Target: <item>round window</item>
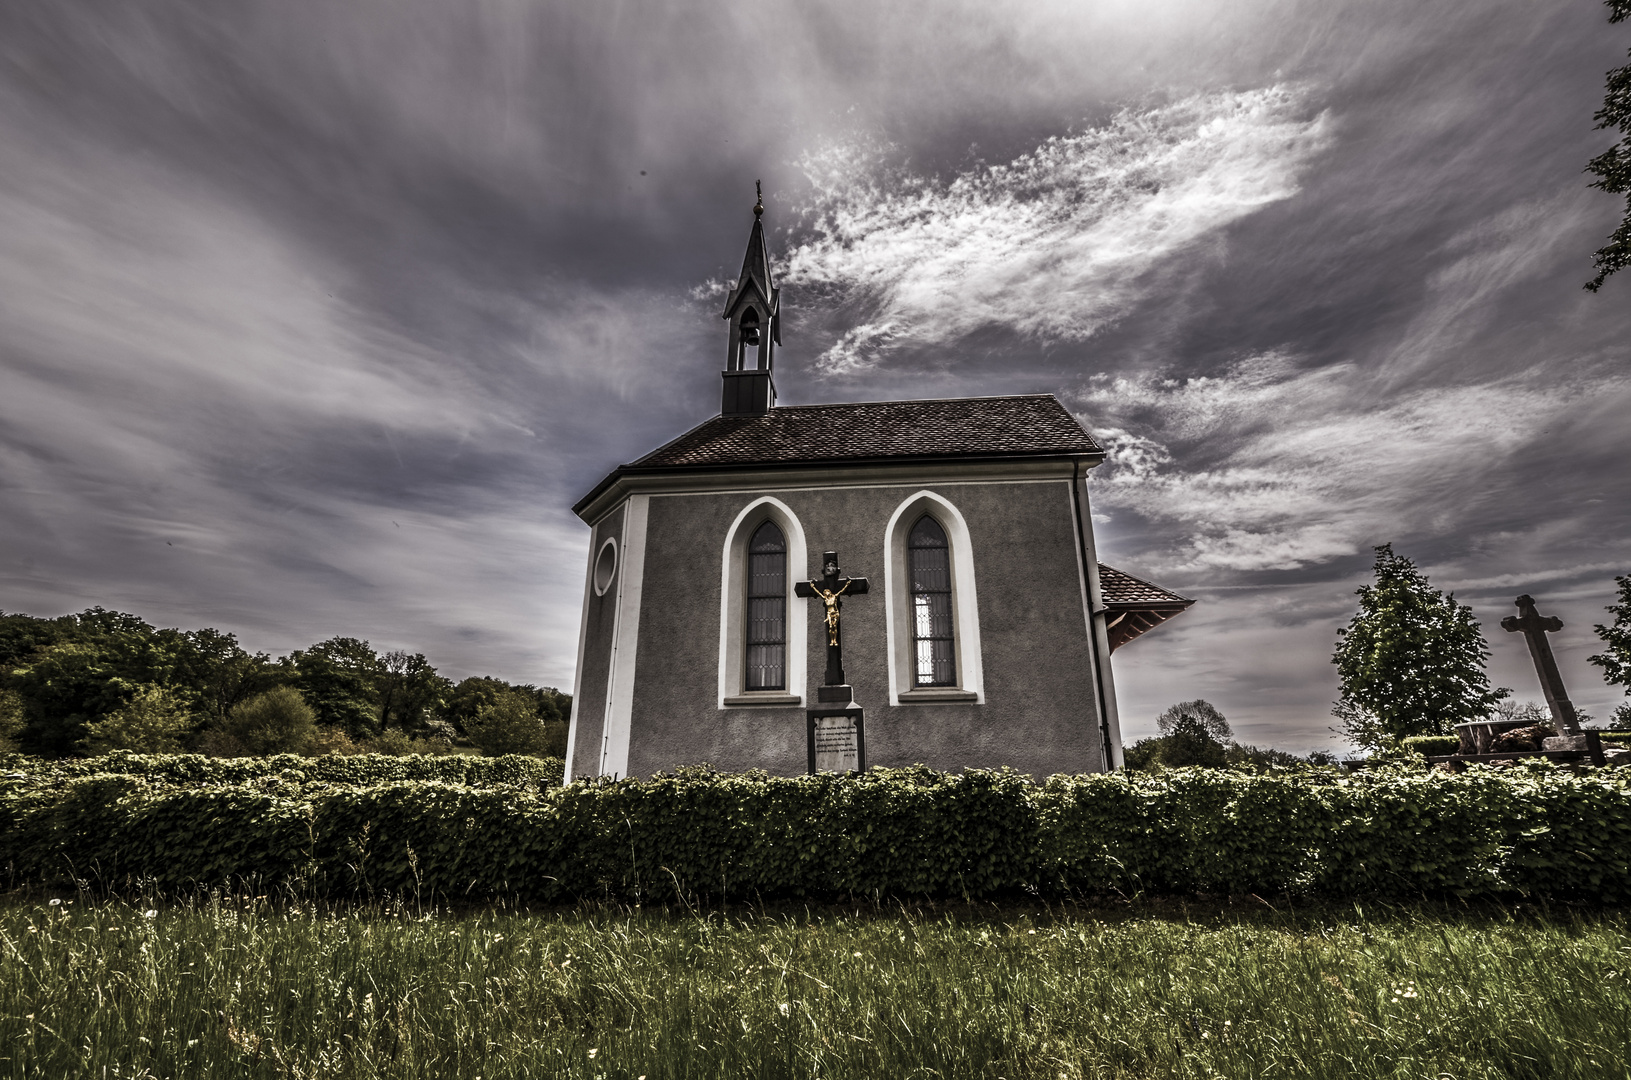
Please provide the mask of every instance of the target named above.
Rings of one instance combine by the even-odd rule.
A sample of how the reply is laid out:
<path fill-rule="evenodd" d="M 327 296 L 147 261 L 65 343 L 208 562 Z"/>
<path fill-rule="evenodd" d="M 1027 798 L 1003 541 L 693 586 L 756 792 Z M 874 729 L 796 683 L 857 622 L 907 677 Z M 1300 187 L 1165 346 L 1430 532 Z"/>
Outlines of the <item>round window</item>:
<path fill-rule="evenodd" d="M 609 537 L 601 547 L 596 559 L 593 574 L 594 591 L 597 596 L 603 595 L 609 587 L 615 574 L 617 557 L 615 540 Z"/>

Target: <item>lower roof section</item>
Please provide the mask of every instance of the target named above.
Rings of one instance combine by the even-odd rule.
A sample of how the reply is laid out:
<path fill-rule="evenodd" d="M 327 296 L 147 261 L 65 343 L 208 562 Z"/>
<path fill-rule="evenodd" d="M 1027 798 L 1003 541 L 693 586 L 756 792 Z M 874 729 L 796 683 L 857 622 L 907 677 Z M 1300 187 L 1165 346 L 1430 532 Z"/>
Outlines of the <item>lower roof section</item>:
<path fill-rule="evenodd" d="M 1104 602 L 1109 645 L 1112 652 L 1190 607 L 1194 601 L 1101 563 L 1099 569 L 1101 594 Z"/>

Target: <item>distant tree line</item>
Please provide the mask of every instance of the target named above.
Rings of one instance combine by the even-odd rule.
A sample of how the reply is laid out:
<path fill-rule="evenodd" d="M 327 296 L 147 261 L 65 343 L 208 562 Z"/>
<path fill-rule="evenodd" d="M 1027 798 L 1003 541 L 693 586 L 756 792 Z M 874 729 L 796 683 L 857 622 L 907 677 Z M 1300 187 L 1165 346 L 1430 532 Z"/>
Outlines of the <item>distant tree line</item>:
<path fill-rule="evenodd" d="M 139 616 L 97 608 L 53 619 L 0 612 L 0 746 L 51 757 L 94 754 L 119 749 L 147 752 L 201 751 L 226 756 L 267 753 L 376 752 L 448 752 L 457 745 L 488 753 L 564 754 L 571 698 L 556 689 L 479 676 L 455 682 L 439 674 L 423 654 L 398 650 L 380 653 L 360 638 L 336 637 L 277 658 L 244 649 L 232 634 L 209 628 L 189 630 L 155 628 Z"/>
<path fill-rule="evenodd" d="M 1264 772 L 1272 767 L 1293 768 L 1336 765 L 1337 759 L 1331 752 L 1315 751 L 1304 757 L 1285 751 L 1242 744 L 1235 739 L 1229 722 L 1217 708 L 1203 699 L 1176 703 L 1157 718 L 1158 736 L 1141 740 L 1124 749 L 1125 766 L 1130 770 L 1152 772 L 1164 768 L 1187 767 L 1226 768 L 1251 772 Z"/>

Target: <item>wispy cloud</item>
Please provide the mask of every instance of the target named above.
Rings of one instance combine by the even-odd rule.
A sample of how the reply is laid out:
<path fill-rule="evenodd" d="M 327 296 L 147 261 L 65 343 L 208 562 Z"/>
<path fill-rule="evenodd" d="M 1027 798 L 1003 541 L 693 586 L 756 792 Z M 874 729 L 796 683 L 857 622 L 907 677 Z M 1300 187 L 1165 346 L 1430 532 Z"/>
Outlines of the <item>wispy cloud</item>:
<path fill-rule="evenodd" d="M 807 157 L 804 167 L 816 191 L 809 213 L 813 235 L 790 252 L 786 280 L 865 316 L 825 351 L 818 366 L 830 374 L 873 366 L 895 348 L 946 345 L 987 327 L 1002 327 L 1041 340 L 1083 340 L 1114 320 L 1151 286 L 1144 274 L 1226 224 L 1298 191 L 1298 174 L 1332 139 L 1332 119 L 1313 109 L 1308 88 L 1282 84 L 1248 91 L 1200 94 L 1158 107 L 1124 110 L 1100 128 L 1053 138 L 1006 165 L 977 165 L 945 181 L 882 165 L 886 148 L 847 144 Z"/>
<path fill-rule="evenodd" d="M 1356 553 L 1370 544 L 1411 532 L 1444 533 L 1461 526 L 1467 508 L 1487 496 L 1491 481 L 1548 429 L 1589 411 L 1631 407 L 1631 377 L 1606 375 L 1559 378 L 1554 368 L 1537 368 L 1483 384 L 1402 389 L 1381 396 L 1373 378 L 1348 365 L 1300 371 L 1290 357 L 1272 354 L 1248 359 L 1220 376 L 1176 380 L 1148 376 L 1094 379 L 1074 400 L 1110 450 L 1110 460 L 1095 487 L 1099 507 L 1132 509 L 1147 519 L 1178 526 L 1164 561 L 1176 569 L 1287 570 Z M 1104 420 L 1133 414 L 1159 418 L 1139 431 Z"/>

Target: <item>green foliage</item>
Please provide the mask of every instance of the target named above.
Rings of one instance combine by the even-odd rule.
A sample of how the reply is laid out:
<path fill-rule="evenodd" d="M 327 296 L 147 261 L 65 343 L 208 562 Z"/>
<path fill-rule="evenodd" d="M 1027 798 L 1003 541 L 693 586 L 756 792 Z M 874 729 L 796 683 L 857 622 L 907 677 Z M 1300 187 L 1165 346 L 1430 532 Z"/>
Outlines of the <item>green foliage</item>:
<path fill-rule="evenodd" d="M 18 751 L 16 739 L 21 733 L 25 724 L 24 705 L 22 699 L 16 692 L 0 686 L 0 753 L 9 753 Z"/>
<path fill-rule="evenodd" d="M 1452 755 L 1458 751 L 1460 742 L 1459 737 L 1454 735 L 1426 735 L 1422 736 L 1408 736 L 1401 741 L 1402 748 L 1408 752 L 1418 754 L 1427 757 Z"/>
<path fill-rule="evenodd" d="M 480 705 L 474 716 L 464 722 L 465 731 L 471 742 L 489 756 L 512 754 L 564 755 L 566 726 L 561 720 L 547 722 L 539 717 L 537 698 L 520 690 L 507 689 L 495 692 L 489 703 Z"/>
<path fill-rule="evenodd" d="M 1456 723 L 1484 718 L 1509 691 L 1491 689 L 1484 668 L 1490 652 L 1470 609 L 1432 587 L 1409 559 L 1393 554 L 1390 544 L 1376 548 L 1375 584 L 1359 588 L 1360 609 L 1347 627 L 1341 628 L 1333 662 L 1338 667 L 1342 694 L 1334 710 L 1346 735 L 1361 746 L 1381 750 L 1410 735 L 1448 734 Z"/>
<path fill-rule="evenodd" d="M 375 682 L 380 670 L 380 658 L 366 641 L 345 637 L 336 637 L 290 654 L 286 662 L 294 671 L 294 683 L 317 715 L 319 724 L 343 730 L 353 738 L 364 737 L 380 731 L 380 716 L 375 695 Z"/>
<path fill-rule="evenodd" d="M 102 754 L 117 750 L 158 754 L 177 753 L 194 726 L 194 719 L 175 693 L 162 686 L 148 685 L 137 688 L 125 705 L 85 725 L 85 735 L 79 748 L 90 754 Z"/>
<path fill-rule="evenodd" d="M 511 684 L 492 677 L 471 677 L 460 682 L 448 698 L 442 715 L 462 733 L 483 706 L 496 704 L 501 696 L 508 692 L 523 693 L 533 699 L 535 715 L 546 724 L 567 721 L 570 717 L 571 697 L 553 688 L 541 688 L 528 684 Z"/>
<path fill-rule="evenodd" d="M 1606 646 L 1602 653 L 1588 657 L 1588 662 L 1602 669 L 1605 681 L 1610 684 L 1625 687 L 1631 694 L 1631 575 L 1616 577 L 1619 603 L 1606 608 L 1615 618 L 1611 625 L 1596 624 L 1593 629 Z"/>
<path fill-rule="evenodd" d="M 1609 238 L 1608 244 L 1593 254 L 1598 274 L 1584 287 L 1594 292 L 1600 289 L 1607 277 L 1631 264 L 1631 64 L 1608 71 L 1606 78 L 1604 104 L 1594 115 L 1598 129 L 1615 129 L 1624 137 L 1588 164 L 1586 171 L 1599 177 L 1590 186 L 1612 194 L 1626 194 L 1626 207 L 1622 223 Z M 1631 0 L 1605 0 L 1610 12 L 1609 22 L 1617 23 L 1631 17 Z"/>
<path fill-rule="evenodd" d="M 284 882 L 338 897 L 374 893 L 565 902 L 601 897 L 634 902 L 869 897 L 980 898 L 1008 894 L 1285 893 L 1339 897 L 1532 896 L 1618 904 L 1631 901 L 1631 774 L 1617 769 L 1577 774 L 1542 763 L 1502 770 L 1475 768 L 1457 776 L 1377 769 L 1343 777 L 1330 770 L 1247 775 L 1224 770 L 1173 769 L 1154 774 L 1055 776 L 1041 787 L 1012 772 L 938 773 L 922 768 L 788 778 L 691 770 L 641 781 L 547 787 L 529 758 L 283 758 L 242 760 L 113 757 L 98 763 L 40 763 L 22 779 L 0 779 L 0 860 L 18 880 L 54 882 L 94 872 L 109 887 L 148 879 L 168 891 L 254 878 L 267 888 Z"/>
<path fill-rule="evenodd" d="M 310 752 L 316 737 L 315 712 L 305 702 L 299 691 L 289 686 L 279 686 L 234 705 L 222 729 L 223 733 L 241 747 L 244 753 L 255 755 L 302 754 Z"/>

